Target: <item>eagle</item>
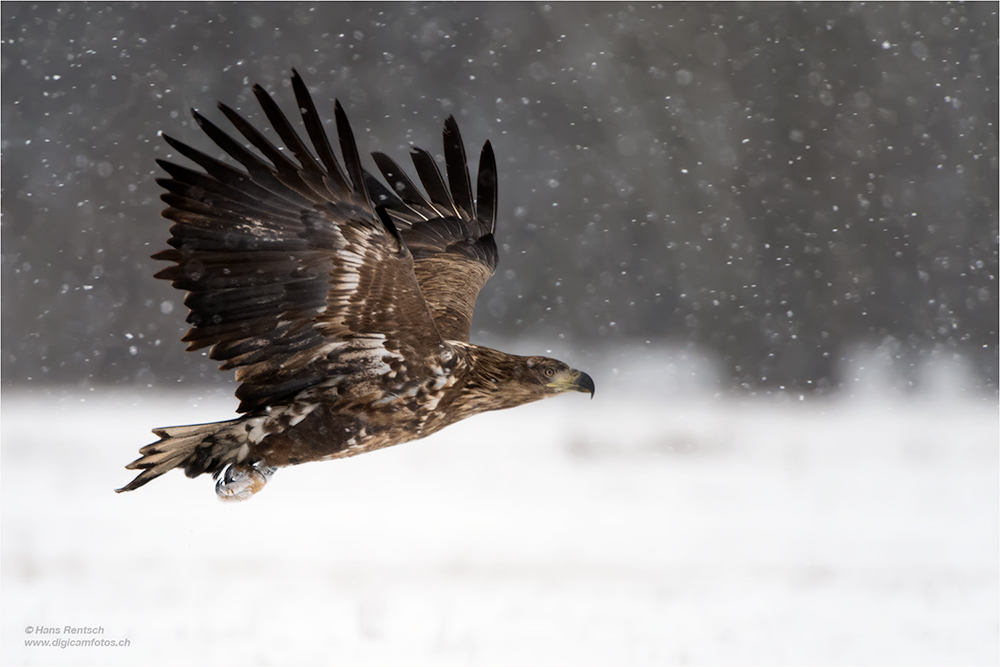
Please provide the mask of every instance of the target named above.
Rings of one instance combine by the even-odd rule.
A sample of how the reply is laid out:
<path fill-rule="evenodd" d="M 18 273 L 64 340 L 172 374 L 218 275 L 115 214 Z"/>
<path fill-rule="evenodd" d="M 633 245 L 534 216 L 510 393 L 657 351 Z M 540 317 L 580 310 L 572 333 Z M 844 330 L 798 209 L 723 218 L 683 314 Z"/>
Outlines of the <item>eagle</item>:
<path fill-rule="evenodd" d="M 259 492 L 279 467 L 353 456 L 429 436 L 455 422 L 486 411 L 510 408 L 570 391 L 595 393 L 591 376 L 545 356 L 516 356 L 468 342 L 476 296 L 496 269 L 497 167 L 490 141 L 481 148 L 474 198 L 464 145 L 453 115 L 445 121 L 443 133 L 446 181 L 429 151 L 413 147 L 411 156 L 423 193 L 394 160 L 379 151 L 371 154 L 385 185 L 363 167 L 352 130 L 339 100 L 334 103 L 335 122 L 342 162 L 337 158 L 303 78 L 293 68 L 290 82 L 311 150 L 270 95 L 258 84 L 251 89 L 284 148 L 279 148 L 234 110 L 220 102 L 217 107 L 256 152 L 192 109 L 197 125 L 239 168 L 164 134 L 167 143 L 201 170 L 157 159 L 169 177 L 157 179 L 166 208 L 161 215 L 171 221 L 169 248 L 151 257 L 173 263 L 154 275 L 186 293 L 188 351 L 206 348 L 221 370 L 235 369 L 239 417 L 228 421 L 152 429 L 159 440 L 138 450 L 142 456 L 125 467 L 140 473 L 118 492 L 135 490 L 172 469 L 181 468 L 190 477 L 211 473 L 221 500 L 242 501 Z"/>

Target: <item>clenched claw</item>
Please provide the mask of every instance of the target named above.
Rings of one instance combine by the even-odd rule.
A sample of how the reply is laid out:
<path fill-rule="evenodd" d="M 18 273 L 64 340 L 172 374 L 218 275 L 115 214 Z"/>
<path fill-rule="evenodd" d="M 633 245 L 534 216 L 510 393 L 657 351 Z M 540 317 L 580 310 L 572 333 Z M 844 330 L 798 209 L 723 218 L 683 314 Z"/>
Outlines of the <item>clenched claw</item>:
<path fill-rule="evenodd" d="M 216 485 L 216 491 L 221 500 L 227 502 L 236 502 L 246 500 L 261 490 L 276 470 L 274 467 L 263 465 L 235 464 L 227 467 Z"/>

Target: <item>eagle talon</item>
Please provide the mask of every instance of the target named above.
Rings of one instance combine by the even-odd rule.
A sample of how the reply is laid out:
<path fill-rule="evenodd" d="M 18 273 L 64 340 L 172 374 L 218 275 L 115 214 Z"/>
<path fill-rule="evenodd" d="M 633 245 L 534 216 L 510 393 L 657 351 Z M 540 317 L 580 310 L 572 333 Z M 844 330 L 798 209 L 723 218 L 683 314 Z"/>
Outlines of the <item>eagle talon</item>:
<path fill-rule="evenodd" d="M 234 464 L 227 467 L 216 485 L 216 491 L 221 500 L 227 502 L 235 502 L 247 500 L 261 490 L 277 469 L 273 467 L 264 465 Z"/>

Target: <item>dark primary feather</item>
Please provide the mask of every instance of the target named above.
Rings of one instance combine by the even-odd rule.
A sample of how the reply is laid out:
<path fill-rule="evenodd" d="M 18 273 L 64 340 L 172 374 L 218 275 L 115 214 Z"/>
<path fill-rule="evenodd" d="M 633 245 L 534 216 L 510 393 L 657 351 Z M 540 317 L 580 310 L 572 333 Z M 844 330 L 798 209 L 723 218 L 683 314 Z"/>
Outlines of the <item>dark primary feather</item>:
<path fill-rule="evenodd" d="M 386 195 L 386 203 L 395 199 L 400 201 L 396 207 L 398 211 L 403 210 L 401 204 L 405 204 L 408 211 L 415 215 L 417 219 L 428 219 L 428 215 L 436 217 L 437 213 L 430 202 L 423 195 L 394 160 L 382 152 L 373 152 L 372 156 L 391 189 Z"/>
<path fill-rule="evenodd" d="M 365 206 L 371 211 L 372 207 L 365 183 L 364 171 L 361 165 L 359 155 L 351 127 L 344 111 L 338 99 L 335 103 L 335 118 L 343 156 L 347 170 L 355 190 L 360 195 Z"/>
<path fill-rule="evenodd" d="M 414 147 L 411 151 L 411 159 L 423 186 L 429 198 L 441 216 L 456 216 L 460 214 L 446 185 L 436 162 L 431 154 L 422 148 Z"/>
<path fill-rule="evenodd" d="M 326 169 L 328 177 L 335 184 L 336 192 L 348 192 L 350 188 L 345 174 L 334 154 L 323 126 L 307 88 L 297 71 L 293 69 L 292 81 L 293 89 L 302 119 L 311 141 Z"/>
<path fill-rule="evenodd" d="M 209 138 L 246 170 L 235 168 L 168 136 L 167 143 L 202 168 L 203 172 L 160 160 L 169 177 L 157 181 L 164 187 L 165 217 L 173 220 L 171 248 L 153 256 L 175 263 L 156 275 L 185 291 L 191 329 L 184 338 L 192 349 L 211 347 L 209 356 L 237 372 L 241 413 L 274 403 L 321 382 L 336 382 L 356 373 L 369 378 L 373 368 L 385 369 L 405 358 L 409 374 L 420 375 L 420 362 L 445 339 L 467 341 L 476 296 L 496 266 L 496 248 L 492 235 L 496 209 L 495 164 L 488 143 L 483 149 L 477 181 L 479 201 L 474 203 L 460 135 L 453 117 L 445 125 L 445 152 L 450 191 L 429 153 L 417 150 L 413 156 L 419 178 L 427 191 L 426 198 L 392 160 L 378 153 L 374 159 L 390 184 L 386 189 L 363 169 L 350 125 L 340 103 L 335 103 L 335 119 L 343 163 L 341 167 L 301 77 L 293 71 L 293 90 L 312 149 L 304 142 L 272 98 L 258 85 L 253 90 L 274 130 L 289 151 L 283 152 L 235 111 L 220 103 L 219 109 L 259 154 L 249 149 L 195 111 L 194 118 Z"/>
<path fill-rule="evenodd" d="M 459 210 L 460 215 L 464 218 L 470 219 L 476 217 L 475 205 L 473 201 L 471 183 L 466 158 L 465 150 L 457 123 L 452 115 L 446 119 L 443 133 L 446 168 L 453 199 Z"/>
<path fill-rule="evenodd" d="M 498 197 L 497 170 L 495 158 L 490 141 L 486 141 L 480 154 L 479 169 L 477 177 L 477 218 L 491 234 L 494 232 L 497 215 Z"/>

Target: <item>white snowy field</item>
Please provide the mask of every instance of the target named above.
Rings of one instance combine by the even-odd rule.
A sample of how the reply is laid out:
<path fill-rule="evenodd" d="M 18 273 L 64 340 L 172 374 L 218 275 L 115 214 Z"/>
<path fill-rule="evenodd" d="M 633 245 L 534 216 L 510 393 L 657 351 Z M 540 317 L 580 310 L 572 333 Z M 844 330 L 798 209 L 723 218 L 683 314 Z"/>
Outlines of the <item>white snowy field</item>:
<path fill-rule="evenodd" d="M 701 393 L 655 397 L 603 391 L 599 377 L 597 399 L 574 395 L 469 420 L 422 441 L 352 459 L 280 470 L 262 493 L 243 505 L 220 504 L 207 477 L 191 480 L 176 471 L 129 495 L 111 492 L 131 479 L 124 467 L 157 426 L 229 419 L 237 401 L 214 392 L 150 392 L 4 393 L 2 404 L 2 662 L 6 665 L 171 665 L 414 664 L 595 665 L 616 664 L 997 664 L 1000 659 L 1000 430 L 996 400 L 738 398 Z M 97 639 L 127 641 L 127 647 L 26 646 L 31 639 L 80 639 L 65 627 L 102 627 Z"/>

